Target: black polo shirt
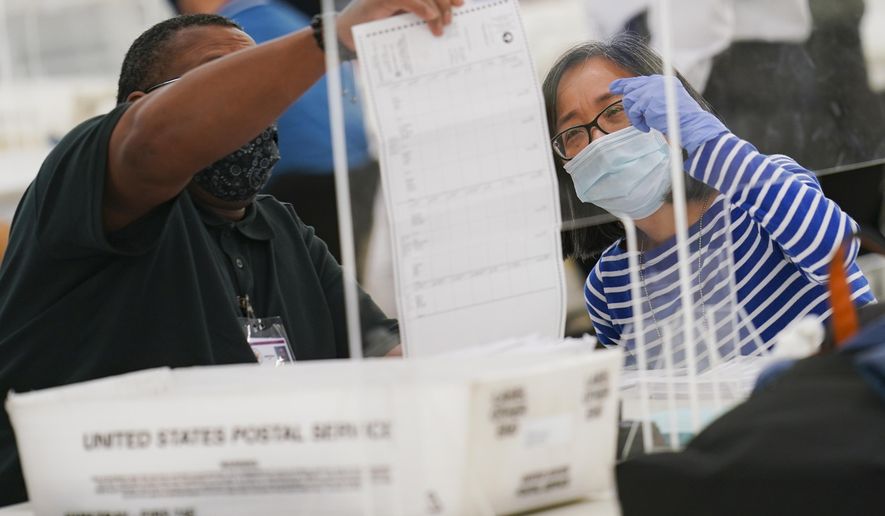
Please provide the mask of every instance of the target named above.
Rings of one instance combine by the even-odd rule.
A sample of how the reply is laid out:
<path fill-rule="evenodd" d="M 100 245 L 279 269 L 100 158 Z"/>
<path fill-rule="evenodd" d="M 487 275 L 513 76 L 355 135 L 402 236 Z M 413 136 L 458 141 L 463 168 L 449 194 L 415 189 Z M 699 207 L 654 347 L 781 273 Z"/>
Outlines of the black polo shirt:
<path fill-rule="evenodd" d="M 342 358 L 348 355 L 341 269 L 319 238 L 287 206 L 268 196 L 261 196 L 248 208 L 244 219 L 234 224 L 198 207 L 186 191 L 122 231 L 107 235 L 102 228 L 101 210 L 110 135 L 127 105 L 75 127 L 49 155 L 21 201 L 13 221 L 9 247 L 0 270 L 0 392 L 34 390 L 152 367 L 224 364 L 256 361 L 237 319 L 242 315 L 237 298 L 248 293 L 258 317 L 280 316 L 284 323 L 297 360 Z M 11 429 L 5 411 L 0 416 L 0 505 L 24 499 L 23 485 Z M 395 331 L 395 324 L 362 292 L 361 311 L 364 329 Z"/>

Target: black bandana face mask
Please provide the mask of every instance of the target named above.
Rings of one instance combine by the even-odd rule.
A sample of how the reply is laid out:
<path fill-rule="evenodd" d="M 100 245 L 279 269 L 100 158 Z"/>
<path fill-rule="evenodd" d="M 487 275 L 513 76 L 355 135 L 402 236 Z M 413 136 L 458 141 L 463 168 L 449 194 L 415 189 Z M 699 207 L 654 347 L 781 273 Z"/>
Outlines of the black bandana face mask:
<path fill-rule="evenodd" d="M 276 126 L 272 125 L 255 138 L 236 151 L 224 157 L 197 173 L 193 178 L 194 182 L 213 197 L 226 201 L 243 201 L 252 199 L 268 181 L 273 167 L 280 159 L 277 130 Z"/>

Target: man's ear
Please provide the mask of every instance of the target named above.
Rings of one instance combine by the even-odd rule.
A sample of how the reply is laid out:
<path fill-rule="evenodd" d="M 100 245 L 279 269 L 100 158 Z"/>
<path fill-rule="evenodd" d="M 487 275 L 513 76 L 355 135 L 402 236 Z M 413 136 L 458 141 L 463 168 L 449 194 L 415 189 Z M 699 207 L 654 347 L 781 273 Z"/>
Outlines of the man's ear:
<path fill-rule="evenodd" d="M 140 91 L 134 91 L 127 96 L 126 101 L 129 102 L 134 102 L 139 99 L 145 96 L 146 95 L 144 92 Z"/>

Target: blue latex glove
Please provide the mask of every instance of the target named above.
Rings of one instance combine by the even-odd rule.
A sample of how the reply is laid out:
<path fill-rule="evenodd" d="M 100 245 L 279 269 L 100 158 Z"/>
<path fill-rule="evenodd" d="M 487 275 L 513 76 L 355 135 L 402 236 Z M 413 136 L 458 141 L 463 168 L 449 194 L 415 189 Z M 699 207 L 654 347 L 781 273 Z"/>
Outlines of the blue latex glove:
<path fill-rule="evenodd" d="M 614 80 L 610 86 L 610 92 L 623 95 L 623 105 L 633 126 L 644 132 L 655 129 L 666 135 L 668 131 L 667 124 L 665 81 L 669 80 L 674 81 L 682 145 L 689 154 L 693 154 L 700 146 L 728 131 L 722 122 L 712 114 L 704 110 L 689 94 L 677 78 L 653 75 Z"/>

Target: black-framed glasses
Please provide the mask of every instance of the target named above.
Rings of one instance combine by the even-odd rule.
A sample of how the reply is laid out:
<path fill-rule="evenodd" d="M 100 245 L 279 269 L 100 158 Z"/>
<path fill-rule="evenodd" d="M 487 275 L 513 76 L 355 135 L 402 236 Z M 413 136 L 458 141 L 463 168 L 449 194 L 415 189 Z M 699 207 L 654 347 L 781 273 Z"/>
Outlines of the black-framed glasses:
<path fill-rule="evenodd" d="M 617 100 L 603 109 L 590 123 L 571 127 L 564 130 L 556 135 L 552 140 L 552 146 L 557 155 L 566 161 L 573 158 L 592 142 L 591 131 L 594 127 L 606 135 L 626 127 L 630 125 L 629 119 L 623 106 L 622 100 Z"/>
<path fill-rule="evenodd" d="M 177 77 L 161 82 L 150 87 L 144 90 L 145 94 L 149 93 L 157 89 L 175 82 L 179 80 L 182 77 Z"/>

